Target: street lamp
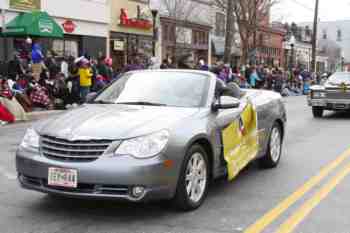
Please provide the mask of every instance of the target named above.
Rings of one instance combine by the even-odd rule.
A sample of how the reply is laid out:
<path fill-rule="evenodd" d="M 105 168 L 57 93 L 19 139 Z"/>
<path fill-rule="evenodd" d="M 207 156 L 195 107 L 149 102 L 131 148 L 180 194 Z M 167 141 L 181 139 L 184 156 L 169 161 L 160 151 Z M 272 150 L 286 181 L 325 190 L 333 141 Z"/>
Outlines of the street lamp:
<path fill-rule="evenodd" d="M 157 19 L 158 11 L 159 10 L 153 9 L 151 11 L 153 19 L 153 38 L 152 42 L 153 50 L 153 57 L 157 56 L 156 55 L 156 44 L 157 36 L 156 25 Z"/>
<path fill-rule="evenodd" d="M 289 41 L 289 42 L 291 49 L 291 55 L 290 64 L 290 68 L 291 70 L 294 66 L 294 49 L 296 41 L 295 37 L 296 36 L 292 35 Z"/>

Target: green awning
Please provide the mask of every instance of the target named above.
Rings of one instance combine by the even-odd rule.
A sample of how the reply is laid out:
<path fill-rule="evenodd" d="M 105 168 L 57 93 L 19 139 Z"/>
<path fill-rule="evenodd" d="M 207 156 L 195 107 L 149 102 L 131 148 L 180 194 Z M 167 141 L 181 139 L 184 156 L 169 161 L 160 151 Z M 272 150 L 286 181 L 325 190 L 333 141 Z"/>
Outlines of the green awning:
<path fill-rule="evenodd" d="M 36 37 L 44 37 L 63 38 L 63 31 L 61 27 L 57 24 L 53 18 L 49 16 L 46 12 L 35 11 L 30 13 L 23 13 L 19 15 L 11 21 L 6 25 L 6 29 L 2 35 L 6 37 L 25 37 L 29 36 Z"/>

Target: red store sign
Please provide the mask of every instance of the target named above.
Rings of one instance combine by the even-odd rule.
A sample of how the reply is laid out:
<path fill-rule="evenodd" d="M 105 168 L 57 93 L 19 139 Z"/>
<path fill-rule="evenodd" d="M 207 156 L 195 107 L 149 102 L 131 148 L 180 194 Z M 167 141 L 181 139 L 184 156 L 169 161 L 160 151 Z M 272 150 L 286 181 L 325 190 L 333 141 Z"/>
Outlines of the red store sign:
<path fill-rule="evenodd" d="M 125 9 L 121 9 L 120 18 L 120 24 L 118 25 L 125 27 L 141 29 L 148 30 L 152 28 L 153 26 L 151 21 L 144 19 L 134 19 L 128 18 L 127 12 Z"/>
<path fill-rule="evenodd" d="M 64 30 L 66 33 L 70 33 L 74 32 L 74 31 L 76 27 L 76 26 L 73 21 L 69 20 L 66 20 L 62 25 Z"/>

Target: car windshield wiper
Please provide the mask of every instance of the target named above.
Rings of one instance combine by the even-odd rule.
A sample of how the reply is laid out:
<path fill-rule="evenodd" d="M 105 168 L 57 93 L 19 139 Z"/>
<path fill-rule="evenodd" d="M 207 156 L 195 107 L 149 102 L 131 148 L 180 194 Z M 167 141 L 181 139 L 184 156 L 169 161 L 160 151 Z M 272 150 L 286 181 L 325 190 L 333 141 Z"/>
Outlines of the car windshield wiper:
<path fill-rule="evenodd" d="M 102 100 L 97 100 L 99 101 L 92 101 L 88 103 L 95 104 L 115 104 L 115 102 Z"/>
<path fill-rule="evenodd" d="M 134 102 L 119 102 L 115 104 L 119 104 L 132 105 L 138 105 L 153 106 L 168 106 L 165 104 L 158 103 L 143 101 L 136 101 Z"/>

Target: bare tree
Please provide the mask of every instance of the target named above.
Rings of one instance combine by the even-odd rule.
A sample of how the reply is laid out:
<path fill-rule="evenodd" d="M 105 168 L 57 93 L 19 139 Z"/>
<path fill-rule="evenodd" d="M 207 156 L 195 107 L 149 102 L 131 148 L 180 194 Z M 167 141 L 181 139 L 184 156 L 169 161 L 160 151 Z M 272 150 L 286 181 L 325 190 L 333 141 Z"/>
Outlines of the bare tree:
<path fill-rule="evenodd" d="M 194 9 L 194 5 L 193 1 L 185 0 L 161 0 L 161 2 L 164 7 L 164 9 L 168 15 L 170 17 L 173 19 L 186 21 L 191 15 Z"/>
<path fill-rule="evenodd" d="M 174 44 L 174 63 L 177 64 L 177 60 L 180 55 L 184 55 L 180 52 L 185 48 L 187 40 L 191 40 L 192 32 L 181 25 L 179 22 L 186 22 L 195 15 L 196 4 L 191 0 L 160 0 L 161 7 L 166 15 L 173 20 L 173 25 L 175 29 L 174 34 L 171 38 Z"/>
<path fill-rule="evenodd" d="M 228 0 L 215 0 L 216 4 L 221 7 L 226 11 L 228 15 L 233 11 L 235 21 L 236 21 L 241 41 L 241 47 L 242 53 L 241 62 L 244 63 L 248 62 L 249 52 L 257 48 L 257 33 L 259 29 L 269 16 L 271 7 L 276 4 L 280 0 L 233 0 L 232 9 L 228 9 Z M 229 34 L 226 36 L 235 36 Z M 228 40 L 233 40 L 233 38 L 231 39 L 229 38 Z"/>

